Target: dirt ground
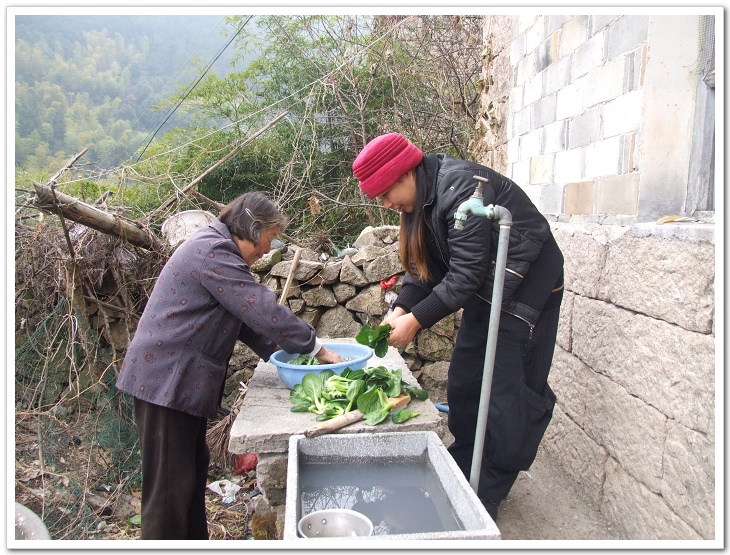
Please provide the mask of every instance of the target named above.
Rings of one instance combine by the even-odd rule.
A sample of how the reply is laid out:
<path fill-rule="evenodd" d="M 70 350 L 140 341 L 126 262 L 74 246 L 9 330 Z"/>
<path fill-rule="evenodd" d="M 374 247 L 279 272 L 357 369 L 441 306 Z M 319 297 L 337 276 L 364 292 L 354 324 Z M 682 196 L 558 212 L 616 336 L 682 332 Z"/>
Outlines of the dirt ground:
<path fill-rule="evenodd" d="M 541 450 L 530 470 L 521 473 L 507 498 L 500 504 L 497 525 L 501 532 L 503 540 L 614 540 L 621 539 L 596 509 L 583 500 L 562 470 Z"/>
<path fill-rule="evenodd" d="M 577 540 L 614 540 L 621 539 L 595 508 L 585 501 L 559 466 L 550 456 L 540 449 L 534 462 L 529 471 L 521 472 L 508 496 L 500 505 L 496 523 L 501 533 L 502 540 L 558 540 L 562 541 Z M 453 438 L 447 433 L 443 440 L 445 445 L 449 445 Z"/>

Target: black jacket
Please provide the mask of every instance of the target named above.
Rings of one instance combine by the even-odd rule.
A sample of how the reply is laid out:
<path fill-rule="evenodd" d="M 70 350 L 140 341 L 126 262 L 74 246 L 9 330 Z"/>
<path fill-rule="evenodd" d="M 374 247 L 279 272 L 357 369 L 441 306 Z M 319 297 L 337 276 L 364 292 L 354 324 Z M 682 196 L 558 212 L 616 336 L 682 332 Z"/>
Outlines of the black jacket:
<path fill-rule="evenodd" d="M 523 190 L 508 178 L 482 165 L 453 158 L 443 154 L 425 155 L 423 162 L 416 169 L 417 187 L 425 192 L 424 215 L 427 227 L 428 265 L 431 279 L 428 283 L 407 274 L 400 294 L 394 305 L 410 310 L 425 329 L 444 317 L 464 306 L 474 294 L 491 303 L 499 230 L 498 222 L 470 213 L 462 230 L 454 230 L 454 216 L 460 204 L 469 199 L 477 184 L 474 175 L 489 178 L 489 184 L 484 186 L 484 205 L 499 205 L 510 211 L 512 218 L 502 305 L 502 309 L 526 321 L 531 327 L 535 325 L 551 294 L 563 287 L 563 257 L 553 237 L 548 223 Z"/>

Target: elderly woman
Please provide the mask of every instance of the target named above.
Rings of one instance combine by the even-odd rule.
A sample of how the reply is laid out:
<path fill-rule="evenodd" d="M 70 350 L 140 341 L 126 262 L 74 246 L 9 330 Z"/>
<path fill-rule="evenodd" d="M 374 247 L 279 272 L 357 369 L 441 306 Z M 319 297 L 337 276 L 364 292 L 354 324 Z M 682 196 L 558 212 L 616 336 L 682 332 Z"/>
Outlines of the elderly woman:
<path fill-rule="evenodd" d="M 323 346 L 311 325 L 296 317 L 288 308 L 277 303 L 275 294 L 254 279 L 249 267 L 270 250 L 271 241 L 285 229 L 286 220 L 271 200 L 259 192 L 244 193 L 225 207 L 217 221 L 195 233 L 175 250 L 159 276 L 128 349 L 116 384 L 118 389 L 133 396 L 142 456 L 142 539 L 208 539 L 205 509 L 205 489 L 210 456 L 206 442 L 207 419 L 215 417 L 221 400 L 228 362 L 237 340 L 241 340 L 266 361 L 276 349 L 316 356 L 320 363 L 341 362 L 341 357 Z"/>

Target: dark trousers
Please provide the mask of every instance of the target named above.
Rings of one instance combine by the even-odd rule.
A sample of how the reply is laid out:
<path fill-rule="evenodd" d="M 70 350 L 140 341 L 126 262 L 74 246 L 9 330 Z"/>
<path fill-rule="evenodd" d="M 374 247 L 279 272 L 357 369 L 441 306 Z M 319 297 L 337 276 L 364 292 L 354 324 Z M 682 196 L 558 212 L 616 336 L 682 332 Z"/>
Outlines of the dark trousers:
<path fill-rule="evenodd" d="M 141 445 L 142 463 L 142 539 L 208 539 L 205 505 L 205 490 L 210 456 L 206 441 L 207 419 L 149 403 L 135 398 L 135 417 Z"/>
<path fill-rule="evenodd" d="M 562 292 L 554 293 L 533 331 L 526 322 L 507 313 L 501 312 L 485 439 L 477 495 L 485 503 L 502 500 L 507 496 L 520 471 L 528 469 L 534 460 L 540 442 L 552 416 L 555 397 L 547 382 L 555 345 Z M 456 440 L 447 448 L 466 477 L 470 478 L 482 383 L 482 379 L 491 305 L 475 296 L 465 307 L 450 364 L 447 389 L 449 407 L 448 428 Z"/>

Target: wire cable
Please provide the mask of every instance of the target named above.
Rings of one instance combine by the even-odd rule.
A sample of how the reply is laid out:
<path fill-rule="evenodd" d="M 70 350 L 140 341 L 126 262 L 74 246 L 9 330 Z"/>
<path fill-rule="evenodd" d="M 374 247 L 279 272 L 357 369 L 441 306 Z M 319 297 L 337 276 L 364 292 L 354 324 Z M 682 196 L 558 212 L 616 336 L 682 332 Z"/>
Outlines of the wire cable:
<path fill-rule="evenodd" d="M 324 75 L 303 86 L 299 89 L 267 106 L 261 108 L 255 112 L 242 119 L 235 121 L 213 130 L 211 132 L 187 142 L 165 152 L 157 154 L 149 159 L 166 155 L 196 143 L 201 140 L 216 134 L 241 123 L 252 117 L 269 110 L 283 103 L 304 91 L 318 84 L 324 84 L 329 76 L 335 73 L 359 56 L 373 48 L 382 41 L 397 28 L 409 21 L 415 18 L 415 16 L 408 16 L 395 24 L 369 45 L 361 50 L 357 50 L 354 52 L 339 65 Z M 306 101 L 306 98 L 298 98 L 291 104 L 284 109 L 290 110 L 291 106 Z M 289 120 L 289 115 L 284 119 Z"/>
<path fill-rule="evenodd" d="M 160 124 L 156 128 L 147 142 L 142 151 L 137 158 L 136 162 L 139 162 L 141 158 L 149 146 L 156 135 L 164 125 L 183 103 L 202 80 L 213 65 L 233 41 L 243 30 L 253 16 L 248 16 L 248 17 L 231 37 L 228 41 L 219 51 L 214 58 L 205 68 L 198 78 L 186 91 L 183 96 L 175 106 L 170 111 Z"/>

